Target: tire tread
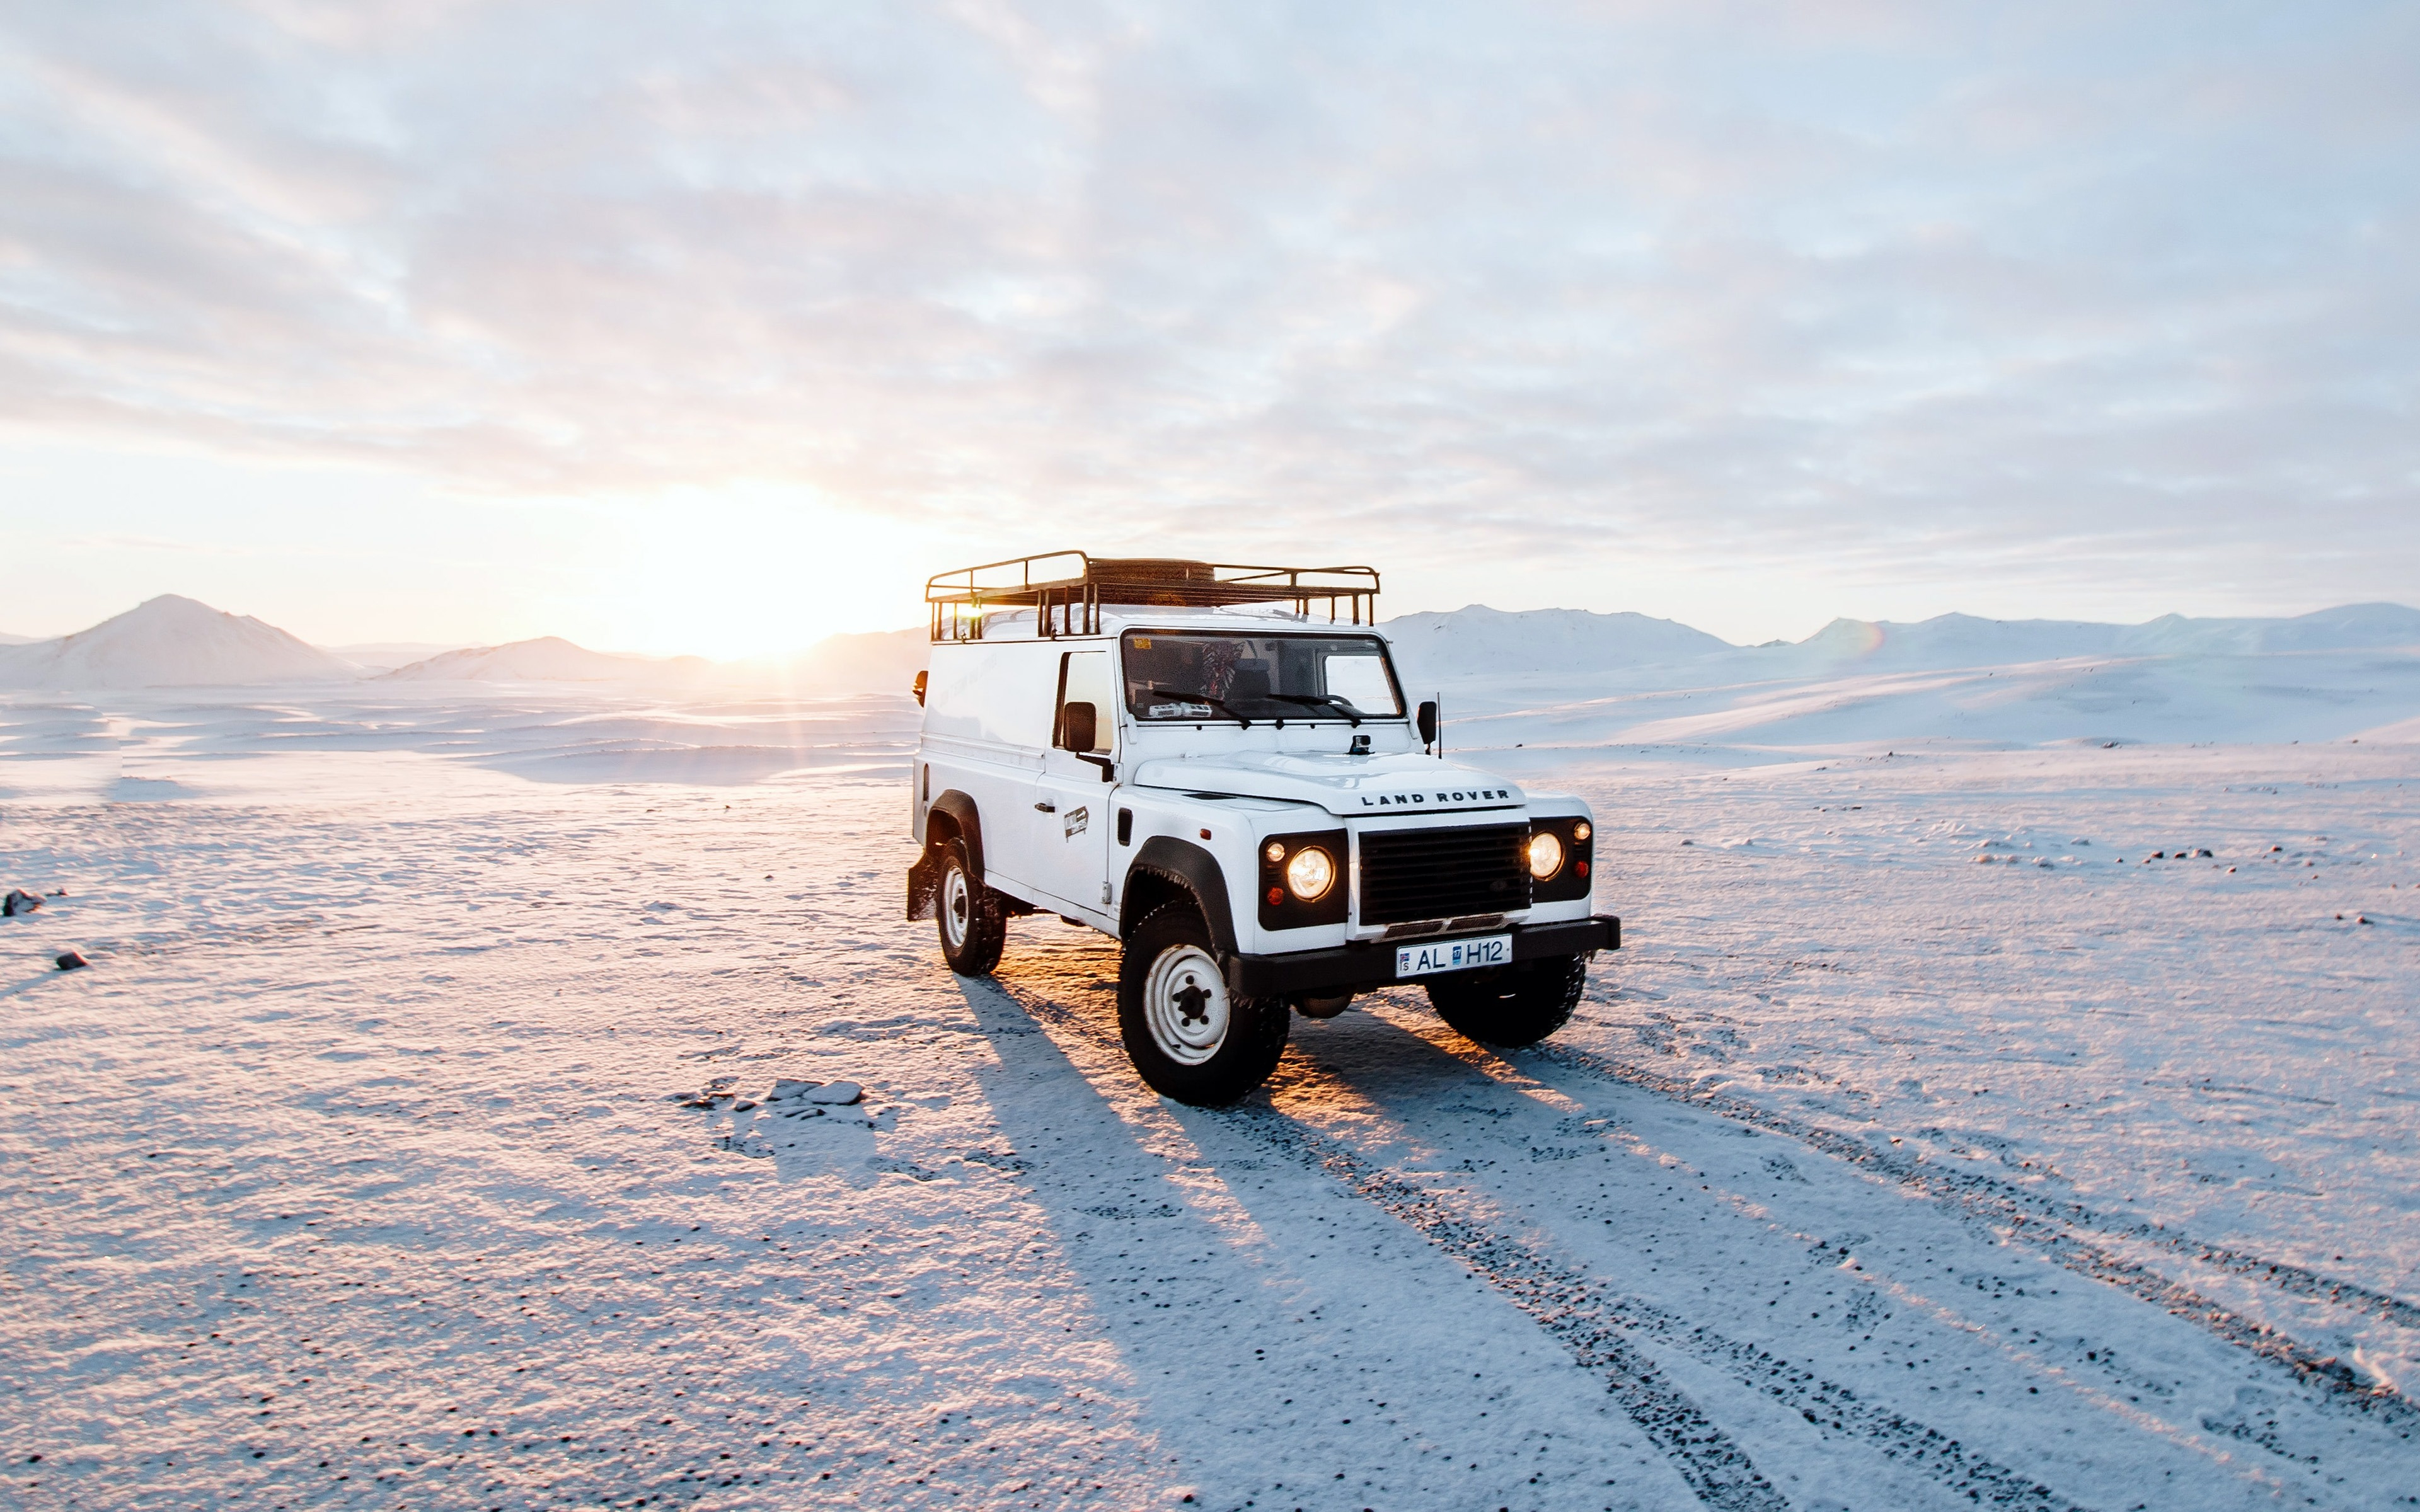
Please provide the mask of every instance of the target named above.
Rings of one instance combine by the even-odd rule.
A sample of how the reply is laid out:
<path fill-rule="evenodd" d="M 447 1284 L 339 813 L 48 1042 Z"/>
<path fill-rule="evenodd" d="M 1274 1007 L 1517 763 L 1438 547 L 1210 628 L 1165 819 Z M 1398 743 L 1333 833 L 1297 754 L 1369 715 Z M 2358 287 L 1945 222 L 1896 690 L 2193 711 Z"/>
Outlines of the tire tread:
<path fill-rule="evenodd" d="M 996 968 L 1003 951 L 1008 914 L 1006 898 L 976 879 L 963 840 L 953 838 L 943 846 L 941 880 L 936 890 L 936 921 L 944 958 L 954 974 L 970 977 L 987 976 Z M 970 883 L 970 915 L 964 946 L 954 952 L 949 939 L 946 898 L 948 872 L 954 869 L 965 872 Z"/>
<path fill-rule="evenodd" d="M 1276 1068 L 1287 1041 L 1292 1011 L 1281 999 L 1234 998 L 1231 1004 L 1231 1029 L 1226 1042 L 1208 1061 L 1197 1066 L 1183 1066 L 1161 1054 L 1152 1038 L 1142 1007 L 1142 987 L 1153 961 L 1170 946 L 1187 943 L 1212 949 L 1210 933 L 1198 907 L 1188 900 L 1174 900 L 1157 906 L 1126 932 L 1119 970 L 1118 1010 L 1121 1036 L 1129 1058 L 1145 1083 L 1160 1094 L 1194 1106 L 1222 1106 L 1233 1103 L 1262 1084 Z"/>
<path fill-rule="evenodd" d="M 1571 1018 L 1586 986 L 1587 956 L 1572 955 L 1526 962 L 1481 975 L 1481 980 L 1435 979 L 1425 984 L 1430 1000 L 1446 1024 L 1472 1041 L 1498 1048 L 1515 1048 L 1536 1043 L 1560 1029 Z"/>

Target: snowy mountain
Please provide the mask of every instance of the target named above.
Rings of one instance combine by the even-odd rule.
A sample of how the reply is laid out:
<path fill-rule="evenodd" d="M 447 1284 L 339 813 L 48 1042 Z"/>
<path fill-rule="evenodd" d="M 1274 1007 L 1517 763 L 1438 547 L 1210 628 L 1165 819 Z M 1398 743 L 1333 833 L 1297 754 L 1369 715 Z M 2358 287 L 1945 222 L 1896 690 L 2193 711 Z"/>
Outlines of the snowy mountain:
<path fill-rule="evenodd" d="M 1413 681 L 1514 678 L 1528 687 L 1559 675 L 1594 683 L 1612 673 L 1625 686 L 1676 686 L 1706 675 L 1709 657 L 1720 657 L 1742 677 L 1797 676 L 1850 671 L 1979 668 L 2079 657 L 2240 656 L 2420 646 L 2420 609 L 2379 602 L 2338 607 L 2291 618 L 2192 618 L 2172 614 L 2136 625 L 2046 620 L 1995 620 L 1957 613 L 1907 623 L 1840 618 L 1799 642 L 1743 648 L 1678 623 L 1637 614 L 1546 609 L 1506 612 L 1476 605 L 1449 613 L 1412 613 L 1386 623 L 1403 669 Z"/>
<path fill-rule="evenodd" d="M 1407 614 L 1384 624 L 1404 673 L 1416 681 L 1462 676 L 1537 672 L 1590 672 L 1642 665 L 1666 665 L 1737 649 L 1719 638 L 1677 623 L 1631 612 L 1601 613 L 1574 609 L 1504 611 L 1475 604 L 1449 613 Z"/>
<path fill-rule="evenodd" d="M 2338 607 L 2291 618 L 2191 618 L 2171 614 L 2134 625 L 2045 620 L 1997 621 L 1953 613 L 1913 624 L 1837 619 L 1807 640 L 1787 647 L 1755 648 L 1762 659 L 1778 665 L 1835 668 L 1853 663 L 1882 669 L 1977 667 L 2064 658 L 2194 655 L 2242 656 L 2289 652 L 2347 651 L 2420 645 L 2420 609 L 2384 603 Z"/>
<path fill-rule="evenodd" d="M 1409 656 L 1414 689 L 1440 691 L 1458 741 L 1466 746 L 1819 748 L 1941 741 L 2009 748 L 2076 741 L 2117 744 L 2410 739 L 2420 728 L 2420 609 L 2374 603 L 2279 619 L 2193 619 L 2173 615 L 2133 625 L 2058 621 L 1994 621 L 1953 613 L 1912 624 L 1838 619 L 1797 644 L 1727 649 L 1687 659 L 1586 669 L 1575 656 L 1558 668 L 1492 670 L 1482 657 L 1428 684 Z"/>
<path fill-rule="evenodd" d="M 225 613 L 189 598 L 163 594 L 90 628 L 61 638 L 0 648 L 0 686 L 54 689 L 248 685 L 358 679 L 359 669 L 257 619 Z"/>
<path fill-rule="evenodd" d="M 2066 742 L 2171 743 L 2420 738 L 2420 609 L 2365 603 L 2288 618 L 2159 618 L 2136 625 L 1945 615 L 1916 623 L 1839 619 L 1798 643 L 1741 647 L 1677 623 L 1638 614 L 1552 609 L 1508 612 L 1479 606 L 1388 621 L 1408 693 L 1442 697 L 1458 746 L 1804 748 L 1940 741 L 2006 748 Z M 837 634 L 791 657 L 731 663 L 602 654 L 558 638 L 440 651 L 398 666 L 416 645 L 350 647 L 388 682 L 424 684 L 566 684 L 804 698 L 905 694 L 927 655 L 924 630 Z M 0 647 L 0 687 L 57 689 L 355 681 L 364 668 L 263 624 L 171 594 L 69 638 Z"/>
<path fill-rule="evenodd" d="M 2158 652 L 2245 655 L 2286 652 L 2364 650 L 2420 645 L 2420 610 L 2389 602 L 2343 606 L 2287 619 L 2188 619 L 2172 614 L 2124 630 L 2118 648 L 2135 655 Z"/>
<path fill-rule="evenodd" d="M 714 671 L 714 664 L 697 656 L 659 658 L 615 655 L 592 651 L 558 637 L 546 637 L 496 646 L 473 647 L 443 653 L 384 673 L 382 680 L 407 681 L 690 683 L 706 679 Z"/>

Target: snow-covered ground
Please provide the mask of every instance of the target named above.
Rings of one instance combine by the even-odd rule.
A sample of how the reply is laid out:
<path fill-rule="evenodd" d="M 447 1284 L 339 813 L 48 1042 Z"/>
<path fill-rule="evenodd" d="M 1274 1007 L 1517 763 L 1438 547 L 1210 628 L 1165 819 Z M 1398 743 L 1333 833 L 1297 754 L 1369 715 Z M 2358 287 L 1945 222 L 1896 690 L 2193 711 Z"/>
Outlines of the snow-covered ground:
<path fill-rule="evenodd" d="M 996 980 L 956 980 L 901 910 L 907 700 L 665 704 L 568 692 L 365 685 L 295 694 L 24 701 L 0 709 L 0 884 L 67 893 L 0 927 L 0 1456 L 18 1505 L 1663 1507 L 2384 1507 L 2420 1504 L 2420 746 L 1719 746 L 1566 742 L 1578 723 L 1513 698 L 1457 736 L 1589 796 L 1601 819 L 1599 906 L 1625 919 L 1575 1024 L 1543 1048 L 1499 1057 L 1457 1040 L 1412 992 L 1379 995 L 1328 1024 L 1302 1022 L 1268 1095 L 1210 1113 L 1148 1096 L 1116 1048 L 1109 941 L 1046 918 L 1018 920 Z M 767 1101 L 778 1079 L 862 1085 L 860 1103 Z"/>

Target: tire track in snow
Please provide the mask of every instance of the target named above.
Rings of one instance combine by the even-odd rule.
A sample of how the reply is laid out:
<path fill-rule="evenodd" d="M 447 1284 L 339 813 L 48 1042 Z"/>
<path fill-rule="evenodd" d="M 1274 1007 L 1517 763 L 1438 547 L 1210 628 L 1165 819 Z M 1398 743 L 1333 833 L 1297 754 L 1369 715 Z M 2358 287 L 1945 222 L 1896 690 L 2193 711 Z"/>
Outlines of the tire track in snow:
<path fill-rule="evenodd" d="M 1852 1389 L 1612 1288 L 1449 1204 L 1444 1197 L 1372 1165 L 1340 1142 L 1272 1109 L 1247 1107 L 1206 1113 L 1274 1154 L 1332 1178 L 1410 1228 L 1502 1294 L 1588 1368 L 1605 1374 L 1613 1396 L 1706 1505 L 1729 1512 L 1788 1512 L 1789 1503 L 1714 1419 L 1630 1342 L 1640 1332 L 1735 1379 L 1745 1388 L 1795 1412 L 1821 1435 L 1826 1429 L 1858 1438 L 1894 1463 L 1905 1465 L 1978 1502 L 2031 1512 L 2084 1512 L 2078 1505 L 2029 1478 L 1965 1450 L 1961 1443 L 1902 1413 L 1864 1402 Z M 1067 1028 L 1124 1060 L 1124 1046 L 1096 1024 L 1044 994 L 994 981 L 1028 1012 Z"/>
<path fill-rule="evenodd" d="M 1533 1048 L 1549 1058 L 1792 1137 L 1829 1154 L 1880 1170 L 1937 1200 L 1996 1209 L 2011 1222 L 2026 1221 L 2019 1211 L 2116 1239 L 2139 1241 L 2305 1298 L 2342 1306 L 2408 1329 L 2420 1330 L 2420 1304 L 2353 1282 L 2334 1278 L 2289 1262 L 2274 1262 L 2141 1220 L 2121 1220 L 2076 1202 L 2058 1202 L 1993 1179 L 1928 1167 L 1913 1158 L 1878 1150 L 1853 1136 L 1792 1119 L 1747 1101 L 1699 1088 L 1682 1079 L 1574 1047 L 1547 1043 Z"/>
<path fill-rule="evenodd" d="M 1627 1341 L 1632 1334 L 1645 1334 L 1661 1346 L 1679 1350 L 1793 1412 L 1823 1435 L 1825 1428 L 1862 1440 L 1885 1458 L 1912 1469 L 1978 1503 L 2036 1512 L 2081 1512 L 2079 1505 L 2027 1476 L 1966 1450 L 1961 1443 L 1903 1413 L 1864 1401 L 1852 1390 L 1766 1351 L 1614 1290 L 1450 1205 L 1444 1197 L 1372 1165 L 1340 1143 L 1276 1111 L 1249 1108 L 1220 1116 L 1268 1149 L 1326 1173 L 1411 1228 L 1494 1287 L 1589 1367 L 1604 1371 L 1635 1421 L 1673 1458 L 1708 1506 L 1784 1507 L 1788 1504 L 1708 1421 L 1722 1453 L 1709 1457 L 1713 1443 L 1686 1437 L 1687 1426 L 1657 1417 L 1655 1400 L 1625 1396 L 1634 1372 L 1655 1370 Z M 1733 1453 L 1741 1472 L 1752 1477 L 1753 1498 L 1727 1499 L 1731 1482 L 1699 1483 L 1700 1469 L 1730 1472 Z"/>
<path fill-rule="evenodd" d="M 1787 1512 L 1788 1504 L 1749 1458 L 1696 1402 L 1630 1345 L 1621 1300 L 1609 1298 L 1577 1273 L 1519 1248 L 1515 1242 L 1451 1211 L 1436 1198 L 1367 1165 L 1344 1148 L 1276 1113 L 1249 1110 L 1222 1116 L 1266 1149 L 1336 1178 L 1484 1279 L 1562 1344 L 1582 1365 L 1605 1375 L 1613 1396 L 1707 1506 L 1745 1512 Z"/>
<path fill-rule="evenodd" d="M 2399 1427 L 2420 1424 L 2420 1408 L 2385 1384 L 2365 1385 L 2350 1366 L 2272 1326 L 2252 1319 L 2179 1282 L 2071 1232 L 2080 1227 L 2110 1239 L 2139 1239 L 2191 1259 L 2273 1284 L 2293 1294 L 2348 1306 L 2407 1327 L 2420 1328 L 2420 1308 L 2397 1297 L 2204 1242 L 2149 1224 L 2113 1225 L 2083 1205 L 2055 1202 L 1987 1178 L 1942 1171 L 1907 1157 L 1883 1153 L 1863 1140 L 1656 1071 L 1575 1047 L 1546 1042 L 1523 1053 L 1796 1140 L 1811 1149 L 1878 1173 L 1961 1215 L 1997 1226 L 2078 1275 L 2120 1289 L 2203 1328 L 2225 1341 L 2288 1368 L 2299 1381 L 2320 1387 L 2326 1400 Z"/>
<path fill-rule="evenodd" d="M 1576 1356 L 1584 1366 L 1606 1374 L 1610 1392 L 1651 1443 L 1664 1454 L 1703 1504 L 1729 1512 L 1789 1512 L 1789 1504 L 1747 1456 L 1692 1398 L 1632 1349 L 1616 1324 L 1595 1321 L 1603 1306 L 1575 1313 L 1567 1307 L 1548 1321 L 1537 1299 L 1572 1290 L 1543 1266 L 1530 1267 L 1531 1273 L 1492 1268 L 1474 1257 L 1494 1246 L 1495 1236 L 1474 1226 L 1414 1223 L 1410 1227 L 1511 1298 Z M 1328 1175 L 1342 1174 L 1348 1162 L 1363 1179 L 1384 1180 L 1337 1148 L 1334 1162 L 1311 1153 L 1304 1138 L 1290 1142 L 1253 1121 L 1254 1114 L 1209 1114 L 1242 1129 L 1271 1152 Z M 1124 1045 L 1083 1016 L 1038 994 L 1010 989 L 1008 994 L 1029 1011 L 1066 1027 L 1124 1060 Z M 1367 1198 L 1374 1194 L 1349 1177 L 1345 1185 Z M 1381 1199 L 1379 1206 L 1400 1220 L 1405 1215 Z"/>

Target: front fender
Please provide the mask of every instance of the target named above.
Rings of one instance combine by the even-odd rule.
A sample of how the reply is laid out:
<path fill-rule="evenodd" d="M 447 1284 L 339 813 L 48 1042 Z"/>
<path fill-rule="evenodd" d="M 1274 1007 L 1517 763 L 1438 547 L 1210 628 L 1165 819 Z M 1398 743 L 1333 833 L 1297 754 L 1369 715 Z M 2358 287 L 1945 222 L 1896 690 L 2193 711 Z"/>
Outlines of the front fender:
<path fill-rule="evenodd" d="M 1216 949 L 1223 956 L 1236 952 L 1236 939 L 1228 887 L 1219 862 L 1200 845 L 1171 837 L 1158 835 L 1146 841 L 1129 868 L 1121 896 L 1132 899 L 1137 893 L 1135 879 L 1139 873 L 1172 884 L 1190 894 L 1201 910 Z M 1122 927 L 1129 927 L 1139 920 L 1131 918 L 1122 919 Z"/>

